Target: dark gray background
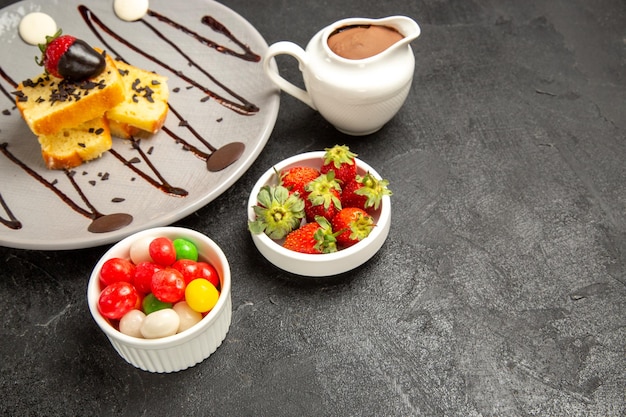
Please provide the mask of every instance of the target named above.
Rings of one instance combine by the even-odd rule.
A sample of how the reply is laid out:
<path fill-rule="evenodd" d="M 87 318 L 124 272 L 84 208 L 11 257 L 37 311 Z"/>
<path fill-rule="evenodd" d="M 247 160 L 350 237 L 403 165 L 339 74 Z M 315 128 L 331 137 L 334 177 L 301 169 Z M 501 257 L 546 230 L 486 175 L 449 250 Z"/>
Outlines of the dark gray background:
<path fill-rule="evenodd" d="M 584 0 L 526 1 L 464 0 L 303 2 L 230 0 L 222 2 L 249 20 L 269 43 L 289 39 L 303 46 L 321 28 L 343 17 L 406 14 L 418 20 L 424 33 L 413 45 L 417 63 L 413 87 L 404 109 L 381 131 L 366 138 L 352 138 L 339 133 L 303 104 L 283 94 L 279 117 L 269 143 L 254 165 L 226 194 L 177 224 L 206 232 L 222 246 L 231 263 L 233 278 L 233 323 L 225 342 L 208 360 L 186 371 L 168 375 L 148 374 L 123 362 L 89 316 L 85 295 L 88 274 L 107 247 L 71 251 L 45 252 L 0 248 L 0 415 L 383 416 L 621 416 L 626 412 L 626 21 L 626 3 L 621 0 Z M 306 280 L 278 270 L 259 256 L 246 230 L 245 217 L 247 196 L 257 177 L 276 161 L 301 152 L 321 149 L 344 142 L 391 182 L 393 215 L 390 236 L 378 255 L 359 269 L 328 280 Z M 299 78 L 294 62 L 279 61 L 286 78 Z"/>

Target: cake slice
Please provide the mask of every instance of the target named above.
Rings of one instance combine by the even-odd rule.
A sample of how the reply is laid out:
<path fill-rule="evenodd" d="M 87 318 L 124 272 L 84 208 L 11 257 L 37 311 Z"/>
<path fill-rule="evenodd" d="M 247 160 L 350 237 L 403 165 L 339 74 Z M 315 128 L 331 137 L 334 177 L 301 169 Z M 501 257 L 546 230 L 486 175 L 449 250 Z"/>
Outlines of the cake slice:
<path fill-rule="evenodd" d="M 115 63 L 123 81 L 125 89 L 126 99 L 106 112 L 106 116 L 109 121 L 112 135 L 126 139 L 132 136 L 144 137 L 156 133 L 163 125 L 167 117 L 169 93 L 166 77 L 133 66 L 117 60 Z"/>
<path fill-rule="evenodd" d="M 73 82 L 44 74 L 36 78 L 26 80 L 19 84 L 15 93 L 16 97 L 16 105 L 32 132 L 37 136 L 54 134 L 64 129 L 76 127 L 87 121 L 100 117 L 109 109 L 124 101 L 125 97 L 124 84 L 112 58 L 105 54 L 106 68 L 96 77 L 82 81 Z"/>
<path fill-rule="evenodd" d="M 87 161 L 98 158 L 112 147 L 112 140 L 108 123 L 104 116 L 101 116 L 81 124 L 73 128 L 63 129 L 57 133 L 46 135 L 40 135 L 38 139 L 41 149 L 41 153 L 45 164 L 48 169 L 70 169 L 78 166 Z"/>

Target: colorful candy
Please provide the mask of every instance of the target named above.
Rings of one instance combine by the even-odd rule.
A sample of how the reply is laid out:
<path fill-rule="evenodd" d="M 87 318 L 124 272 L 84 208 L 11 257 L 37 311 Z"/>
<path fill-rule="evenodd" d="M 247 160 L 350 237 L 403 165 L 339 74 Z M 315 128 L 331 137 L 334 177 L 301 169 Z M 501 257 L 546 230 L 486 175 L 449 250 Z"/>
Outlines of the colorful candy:
<path fill-rule="evenodd" d="M 169 266 L 173 264 L 176 260 L 177 255 L 172 241 L 169 239 L 164 237 L 160 237 L 153 240 L 149 245 L 149 252 L 150 256 L 155 263 L 165 266 Z"/>
<path fill-rule="evenodd" d="M 178 271 L 172 268 L 164 268 L 155 273 L 152 278 L 151 289 L 156 298 L 162 301 L 174 303 L 182 300 L 185 294 L 185 288 L 186 284 L 183 275 Z"/>
<path fill-rule="evenodd" d="M 219 287 L 220 281 L 219 275 L 217 271 L 214 266 L 208 263 L 204 262 L 198 262 L 199 274 L 198 276 L 205 279 L 210 282 L 216 287 Z"/>
<path fill-rule="evenodd" d="M 181 332 L 190 328 L 194 325 L 201 321 L 203 317 L 202 314 L 194 310 L 188 305 L 186 301 L 180 301 L 173 306 L 173 310 L 179 315 L 180 321 L 178 332 Z"/>
<path fill-rule="evenodd" d="M 219 292 L 211 282 L 203 278 L 199 278 L 190 282 L 185 289 L 185 297 L 188 304 L 193 310 L 203 313 L 211 310 L 216 304 L 219 296 Z"/>
<path fill-rule="evenodd" d="M 100 272 L 100 280 L 102 285 L 106 286 L 115 282 L 121 281 L 128 282 L 132 284 L 133 282 L 135 271 L 135 265 L 130 260 L 122 258 L 111 258 L 104 263 Z"/>
<path fill-rule="evenodd" d="M 185 259 L 195 261 L 197 261 L 198 257 L 198 253 L 197 248 L 193 243 L 187 240 L 182 238 L 178 238 L 173 241 L 173 245 L 176 253 L 176 260 Z"/>
<path fill-rule="evenodd" d="M 149 261 L 145 261 L 140 263 L 136 265 L 133 280 L 135 286 L 138 292 L 146 294 L 151 292 L 152 278 L 154 274 L 158 271 L 162 269 L 159 265 Z"/>
<path fill-rule="evenodd" d="M 159 338 L 175 334 L 186 330 L 198 323 L 216 304 L 220 295 L 220 277 L 215 267 L 208 262 L 198 261 L 198 250 L 193 242 L 182 238 L 172 240 L 165 237 L 150 237 L 136 241 L 131 246 L 128 259 L 119 257 L 109 259 L 103 265 L 100 271 L 100 282 L 103 289 L 101 293 L 98 306 L 102 315 L 112 320 L 112 325 L 117 325 L 119 331 L 130 336 L 144 338 Z"/>
<path fill-rule="evenodd" d="M 121 319 L 119 323 L 119 331 L 127 335 L 140 338 L 143 337 L 140 330 L 142 324 L 146 316 L 142 311 L 136 309 L 132 309 L 124 315 Z"/>
<path fill-rule="evenodd" d="M 132 244 L 130 248 L 130 259 L 136 266 L 143 262 L 154 262 L 150 256 L 149 252 L 149 248 L 150 242 L 156 238 L 152 236 L 148 236 L 139 239 Z"/>
<path fill-rule="evenodd" d="M 167 308 L 171 308 L 173 304 L 170 302 L 166 302 L 159 300 L 153 293 L 148 293 L 144 298 L 142 302 L 142 310 L 144 314 L 148 315 L 159 310 Z"/>
<path fill-rule="evenodd" d="M 141 333 L 144 338 L 151 339 L 159 338 L 173 335 L 177 333 L 180 323 L 180 319 L 178 315 L 172 308 L 159 310 L 146 316 L 142 323 L 140 330 Z"/>
<path fill-rule="evenodd" d="M 172 268 L 177 270 L 182 274 L 186 284 L 190 282 L 194 279 L 202 276 L 200 270 L 199 263 L 189 259 L 180 259 L 175 262 L 172 266 Z"/>
<path fill-rule="evenodd" d="M 120 319 L 129 311 L 138 307 L 140 299 L 138 294 L 133 285 L 127 282 L 118 281 L 106 286 L 100 295 L 98 308 L 102 315 L 110 319 Z"/>
<path fill-rule="evenodd" d="M 113 4 L 114 10 L 116 15 L 121 19 L 125 21 L 135 21 L 140 19 L 148 12 L 149 6 L 149 0 L 115 0 Z"/>

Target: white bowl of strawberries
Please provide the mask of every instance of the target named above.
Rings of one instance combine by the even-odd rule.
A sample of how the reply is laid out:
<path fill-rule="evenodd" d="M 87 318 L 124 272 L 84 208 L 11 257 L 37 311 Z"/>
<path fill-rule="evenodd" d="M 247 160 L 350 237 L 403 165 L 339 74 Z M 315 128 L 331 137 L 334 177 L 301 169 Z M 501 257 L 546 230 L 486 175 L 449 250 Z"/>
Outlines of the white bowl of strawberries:
<path fill-rule="evenodd" d="M 308 152 L 291 157 L 276 164 L 261 176 L 251 191 L 248 203 L 248 225 L 253 241 L 260 252 L 269 262 L 290 273 L 311 277 L 324 277 L 336 275 L 349 271 L 365 263 L 377 253 L 384 243 L 389 233 L 391 218 L 390 190 L 387 182 L 371 166 L 359 159 L 344 145 L 337 145 L 322 151 Z"/>

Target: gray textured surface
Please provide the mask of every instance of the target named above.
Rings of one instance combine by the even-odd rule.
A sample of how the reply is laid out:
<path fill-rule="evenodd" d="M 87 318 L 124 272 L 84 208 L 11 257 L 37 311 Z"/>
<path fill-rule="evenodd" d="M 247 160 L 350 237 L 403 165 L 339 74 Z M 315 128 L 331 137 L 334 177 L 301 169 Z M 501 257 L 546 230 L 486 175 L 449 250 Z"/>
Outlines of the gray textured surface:
<path fill-rule="evenodd" d="M 287 38 L 303 46 L 318 29 L 343 17 L 407 14 L 419 21 L 424 34 L 412 45 L 418 60 L 413 88 L 405 107 L 381 132 L 359 140 L 339 134 L 306 106 L 283 94 L 280 115 L 270 142 L 250 171 L 222 197 L 177 224 L 207 232 L 222 246 L 233 269 L 233 324 L 225 342 L 211 358 L 190 370 L 170 375 L 153 375 L 133 368 L 118 357 L 89 316 L 85 300 L 87 276 L 105 247 L 61 253 L 1 249 L 0 415 L 248 415 L 545 416 L 620 416 L 626 414 L 626 5 L 622 0 L 579 1 L 363 1 L 300 3 L 280 1 L 251 2 L 235 0 L 223 2 L 248 19 L 270 43 Z M 275 269 L 257 253 L 245 229 L 245 203 L 256 178 L 273 163 L 297 153 L 322 148 L 344 142 L 389 180 L 394 191 L 392 228 L 388 241 L 369 263 L 343 276 L 320 282 L 303 280 Z M 285 77 L 298 78 L 295 64 L 283 62 Z"/>

